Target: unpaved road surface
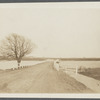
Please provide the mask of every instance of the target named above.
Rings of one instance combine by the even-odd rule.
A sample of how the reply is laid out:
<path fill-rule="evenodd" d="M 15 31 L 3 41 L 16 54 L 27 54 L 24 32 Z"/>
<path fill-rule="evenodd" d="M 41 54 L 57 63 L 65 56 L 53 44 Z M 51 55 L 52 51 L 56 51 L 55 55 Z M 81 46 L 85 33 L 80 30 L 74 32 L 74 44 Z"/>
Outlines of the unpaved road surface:
<path fill-rule="evenodd" d="M 12 71 L 0 72 L 0 93 L 92 93 L 93 91 L 88 88 L 84 85 L 77 81 L 73 78 L 72 78 L 65 73 L 61 71 L 57 72 L 53 67 L 53 62 L 46 62 L 44 63 L 35 65 L 31 67 L 21 69 Z"/>

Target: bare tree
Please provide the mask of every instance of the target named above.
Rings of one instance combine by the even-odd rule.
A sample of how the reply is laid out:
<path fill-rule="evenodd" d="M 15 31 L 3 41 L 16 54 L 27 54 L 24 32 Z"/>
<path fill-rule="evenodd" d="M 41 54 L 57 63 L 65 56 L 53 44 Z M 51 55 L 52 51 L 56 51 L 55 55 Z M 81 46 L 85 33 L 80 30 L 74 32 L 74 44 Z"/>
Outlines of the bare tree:
<path fill-rule="evenodd" d="M 9 58 L 11 58 L 17 60 L 18 66 L 20 66 L 21 61 L 24 56 L 30 54 L 35 46 L 31 41 L 31 40 L 28 39 L 24 37 L 14 33 L 12 34 L 11 34 L 5 38 L 6 39 L 2 41 L 2 44 L 0 48 L 0 52 L 2 55 L 3 56 Z"/>

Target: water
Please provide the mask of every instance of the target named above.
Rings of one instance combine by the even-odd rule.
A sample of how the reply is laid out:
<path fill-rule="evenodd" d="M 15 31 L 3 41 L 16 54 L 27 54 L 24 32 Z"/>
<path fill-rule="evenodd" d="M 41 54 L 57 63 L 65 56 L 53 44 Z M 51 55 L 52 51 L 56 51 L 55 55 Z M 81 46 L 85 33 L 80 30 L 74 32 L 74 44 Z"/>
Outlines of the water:
<path fill-rule="evenodd" d="M 99 67 L 100 69 L 100 61 L 60 61 L 60 66 L 64 67 L 65 68 L 69 67 L 70 68 L 76 68 L 77 65 L 79 67 L 82 66 L 86 68 L 98 68 Z M 18 66 L 17 67 L 17 62 L 15 61 L 0 61 L 0 69 L 6 70 L 5 69 L 17 68 Z M 28 66 L 33 65 L 44 62 L 46 61 L 22 61 L 21 64 L 21 66 Z"/>
<path fill-rule="evenodd" d="M 18 61 L 0 61 L 0 69 L 6 70 L 5 69 L 17 68 L 18 67 L 17 62 Z M 21 66 L 28 66 L 33 65 L 44 62 L 45 61 L 22 61 L 21 64 Z"/>
<path fill-rule="evenodd" d="M 100 61 L 60 61 L 60 66 L 64 67 L 65 69 L 66 67 L 75 68 L 77 65 L 78 67 L 82 66 L 86 68 L 100 68 Z"/>

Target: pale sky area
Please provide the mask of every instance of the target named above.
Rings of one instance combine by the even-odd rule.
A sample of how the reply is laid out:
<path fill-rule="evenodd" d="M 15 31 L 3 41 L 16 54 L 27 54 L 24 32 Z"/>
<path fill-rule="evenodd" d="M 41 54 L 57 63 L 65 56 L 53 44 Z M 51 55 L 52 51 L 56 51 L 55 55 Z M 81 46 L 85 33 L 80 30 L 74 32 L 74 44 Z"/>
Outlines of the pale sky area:
<path fill-rule="evenodd" d="M 0 40 L 2 40 L 6 36 L 11 33 L 17 33 L 29 38 L 34 43 L 38 46 L 37 47 L 30 55 L 36 57 L 78 57 L 100 57 L 100 2 L 98 3 L 47 3 L 43 4 L 45 3 L 23 4 L 0 4 Z"/>

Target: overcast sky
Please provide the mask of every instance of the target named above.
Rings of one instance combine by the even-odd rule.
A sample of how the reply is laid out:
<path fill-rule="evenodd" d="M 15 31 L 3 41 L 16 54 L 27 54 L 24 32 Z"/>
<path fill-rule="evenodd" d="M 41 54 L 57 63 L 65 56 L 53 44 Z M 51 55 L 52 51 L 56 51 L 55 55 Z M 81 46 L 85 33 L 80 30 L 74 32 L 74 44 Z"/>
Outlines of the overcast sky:
<path fill-rule="evenodd" d="M 0 4 L 0 40 L 1 40 L 6 36 L 11 33 L 17 33 L 29 38 L 34 43 L 38 46 L 37 47 L 31 55 L 31 56 L 42 57 L 100 57 L 100 3 L 44 3 L 37 3 L 39 4 L 36 3 L 32 4 Z"/>

